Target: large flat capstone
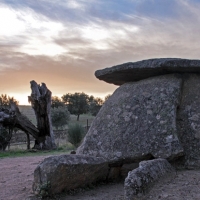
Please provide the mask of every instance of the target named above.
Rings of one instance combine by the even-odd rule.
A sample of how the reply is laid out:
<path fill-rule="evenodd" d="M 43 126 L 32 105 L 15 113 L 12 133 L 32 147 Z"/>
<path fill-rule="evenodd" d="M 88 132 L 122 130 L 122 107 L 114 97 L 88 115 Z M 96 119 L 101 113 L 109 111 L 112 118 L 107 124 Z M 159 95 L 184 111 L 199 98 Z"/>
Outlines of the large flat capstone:
<path fill-rule="evenodd" d="M 139 159 L 150 158 L 148 157 L 173 159 L 183 154 L 183 149 L 177 136 L 176 118 L 177 108 L 179 105 L 182 83 L 182 79 L 177 75 L 169 75 L 154 77 L 136 82 L 132 82 L 124 84 L 115 91 L 114 93 L 105 103 L 94 120 L 82 144 L 77 150 L 77 154 L 83 154 L 93 156 L 102 157 L 109 161 L 118 161 L 131 162 Z"/>
<path fill-rule="evenodd" d="M 180 58 L 162 58 L 158 59 L 152 59 L 135 62 L 130 62 L 96 71 L 95 76 L 99 79 L 104 81 L 108 83 L 112 83 L 116 85 L 121 85 L 127 82 L 137 81 L 151 77 L 173 73 L 200 73 L 200 60 L 178 59 Z"/>

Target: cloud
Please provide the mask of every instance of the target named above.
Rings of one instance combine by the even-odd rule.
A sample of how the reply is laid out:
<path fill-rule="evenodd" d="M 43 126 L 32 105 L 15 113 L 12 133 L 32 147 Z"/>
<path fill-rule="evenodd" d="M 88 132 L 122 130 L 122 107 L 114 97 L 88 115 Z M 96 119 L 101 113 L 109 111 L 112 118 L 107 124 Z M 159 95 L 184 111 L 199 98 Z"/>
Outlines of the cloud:
<path fill-rule="evenodd" d="M 20 11 L 6 6 L 0 7 L 0 22 L 1 26 L 0 33 L 0 38 L 1 40 L 0 45 L 9 45 L 14 43 L 15 40 L 15 48 L 18 44 L 18 49 L 15 49 L 15 51 L 26 53 L 33 55 L 54 55 L 62 53 L 66 51 L 61 46 L 57 45 L 53 42 L 53 37 L 57 37 L 58 33 L 64 29 L 63 25 L 61 23 L 57 22 L 50 21 L 49 19 L 44 16 L 39 14 L 28 8 L 24 8 Z M 4 22 L 6 18 L 6 23 Z"/>
<path fill-rule="evenodd" d="M 73 58 L 65 57 L 58 57 L 57 60 L 50 57 L 44 56 L 33 56 L 22 54 L 21 57 L 19 53 L 15 55 L 7 55 L 6 59 L 10 59 L 14 65 L 9 65 L 0 71 L 0 76 L 1 80 L 0 91 L 3 93 L 13 93 L 16 91 L 29 91 L 29 83 L 32 79 L 39 83 L 45 82 L 54 95 L 58 94 L 62 94 L 75 91 L 79 92 L 94 93 L 98 94 L 103 93 L 109 93 L 116 87 L 112 85 L 108 86 L 106 90 L 101 86 L 107 83 L 99 84 L 94 75 L 93 63 L 86 62 L 81 60 L 74 62 Z"/>
<path fill-rule="evenodd" d="M 39 83 L 44 81 L 55 95 L 74 91 L 79 92 L 83 91 L 90 94 L 107 94 L 112 92 L 117 87 L 98 80 L 94 77 L 95 70 L 113 66 L 121 63 L 134 61 L 151 58 L 166 57 L 178 57 L 195 59 L 199 59 L 200 43 L 200 29 L 199 25 L 200 19 L 200 3 L 195 0 L 174 0 L 170 1 L 150 0 L 124 0 L 123 5 L 119 1 L 103 0 L 98 1 L 94 0 L 88 1 L 84 0 L 64 1 L 59 0 L 53 1 L 47 0 L 35 1 L 10 0 L 6 1 L 2 1 L 0 9 L 0 24 L 3 24 L 4 30 L 0 29 L 0 91 L 3 93 L 13 93 L 16 91 L 25 92 L 30 91 L 29 82 L 34 79 Z M 8 23 L 5 24 L 1 19 L 8 19 Z"/>

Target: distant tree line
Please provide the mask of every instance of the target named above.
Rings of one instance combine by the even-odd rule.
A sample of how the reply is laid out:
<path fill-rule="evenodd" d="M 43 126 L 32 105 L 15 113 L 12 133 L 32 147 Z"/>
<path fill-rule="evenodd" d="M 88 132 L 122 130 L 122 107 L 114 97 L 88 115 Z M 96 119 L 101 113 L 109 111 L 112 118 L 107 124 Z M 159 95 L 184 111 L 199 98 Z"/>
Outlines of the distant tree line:
<path fill-rule="evenodd" d="M 98 97 L 90 96 L 82 92 L 83 93 L 68 93 L 64 95 L 60 98 L 56 96 L 52 97 L 52 108 L 64 107 L 68 107 L 67 108 L 71 115 L 72 114 L 73 114 L 77 116 L 77 121 L 79 121 L 79 118 L 81 114 L 84 114 L 89 113 L 94 116 L 96 116 L 103 104 L 109 97 L 111 95 L 107 95 L 104 100 Z"/>

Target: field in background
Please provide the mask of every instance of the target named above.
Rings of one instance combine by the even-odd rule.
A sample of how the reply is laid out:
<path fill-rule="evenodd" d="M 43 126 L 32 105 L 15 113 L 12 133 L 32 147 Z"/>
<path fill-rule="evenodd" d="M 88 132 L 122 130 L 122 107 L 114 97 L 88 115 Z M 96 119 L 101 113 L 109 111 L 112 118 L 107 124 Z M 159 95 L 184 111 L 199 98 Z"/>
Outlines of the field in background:
<path fill-rule="evenodd" d="M 70 115 L 71 119 L 69 123 L 73 124 L 74 123 L 78 123 L 85 127 L 87 126 L 87 120 L 88 122 L 89 127 L 90 126 L 95 117 L 89 114 L 82 114 L 84 115 L 80 115 L 79 121 L 77 121 L 77 116 L 73 115 Z"/>
<path fill-rule="evenodd" d="M 31 106 L 25 105 L 20 105 L 18 106 L 21 113 L 27 116 L 32 123 L 36 126 L 36 119 L 34 111 Z"/>
<path fill-rule="evenodd" d="M 80 115 L 79 121 L 75 120 L 77 119 L 77 116 L 73 115 L 71 115 L 71 119 L 69 123 L 78 123 L 85 127 L 87 126 L 87 122 L 88 120 L 88 125 L 90 126 L 95 117 L 89 114 L 82 114 L 84 115 Z M 19 105 L 20 112 L 27 116 L 31 122 L 35 125 L 36 125 L 36 118 L 34 112 L 34 111 L 31 106 L 29 106 Z M 66 128 L 68 127 L 63 127 Z"/>

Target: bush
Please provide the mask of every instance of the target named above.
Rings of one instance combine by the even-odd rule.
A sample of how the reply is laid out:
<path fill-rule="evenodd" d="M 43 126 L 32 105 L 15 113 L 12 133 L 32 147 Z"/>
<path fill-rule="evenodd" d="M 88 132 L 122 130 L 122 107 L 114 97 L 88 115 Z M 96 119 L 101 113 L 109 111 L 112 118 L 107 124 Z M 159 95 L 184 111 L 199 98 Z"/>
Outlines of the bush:
<path fill-rule="evenodd" d="M 65 107 L 58 107 L 56 108 L 57 107 L 51 109 L 51 111 L 52 125 L 58 130 L 59 127 L 63 128 L 63 126 L 67 125 L 70 119 L 70 114 L 67 108 Z"/>
<path fill-rule="evenodd" d="M 68 127 L 68 141 L 72 144 L 77 148 L 80 144 L 85 135 L 85 131 L 83 127 L 79 124 L 75 123 L 77 124 L 70 124 Z"/>

